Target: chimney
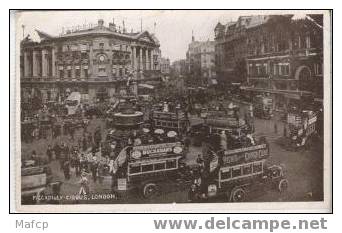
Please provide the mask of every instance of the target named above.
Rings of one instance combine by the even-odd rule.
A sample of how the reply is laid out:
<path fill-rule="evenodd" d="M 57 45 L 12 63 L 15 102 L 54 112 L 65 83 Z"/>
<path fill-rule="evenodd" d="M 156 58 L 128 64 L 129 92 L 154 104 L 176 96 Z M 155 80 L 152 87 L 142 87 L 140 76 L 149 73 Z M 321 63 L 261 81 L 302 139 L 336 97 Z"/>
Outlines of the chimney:
<path fill-rule="evenodd" d="M 99 19 L 98 22 L 98 26 L 103 27 L 104 23 L 104 20 L 103 19 Z"/>

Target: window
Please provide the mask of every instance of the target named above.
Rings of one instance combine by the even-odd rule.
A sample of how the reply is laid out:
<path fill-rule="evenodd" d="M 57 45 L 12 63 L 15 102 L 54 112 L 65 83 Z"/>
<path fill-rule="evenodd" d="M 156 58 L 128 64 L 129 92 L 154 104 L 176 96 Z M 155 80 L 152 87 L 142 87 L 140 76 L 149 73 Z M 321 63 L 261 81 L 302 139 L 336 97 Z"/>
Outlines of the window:
<path fill-rule="evenodd" d="M 235 178 L 233 177 L 237 177 L 241 176 L 241 166 L 237 166 L 239 167 L 233 167 L 232 170 L 232 177 Z"/>
<path fill-rule="evenodd" d="M 130 167 L 130 174 L 140 173 L 141 172 L 141 168 L 140 164 L 131 164 Z"/>
<path fill-rule="evenodd" d="M 322 67 L 323 67 L 322 64 L 318 63 L 314 64 L 314 70 L 316 75 L 322 75 L 323 72 Z"/>
<path fill-rule="evenodd" d="M 88 77 L 88 69 L 84 69 L 84 77 Z"/>
<path fill-rule="evenodd" d="M 247 175 L 252 173 L 252 164 L 248 164 L 250 165 L 244 165 L 243 168 L 243 175 Z"/>
<path fill-rule="evenodd" d="M 164 161 L 163 163 L 158 163 L 154 164 L 154 170 L 164 170 L 166 165 Z"/>
<path fill-rule="evenodd" d="M 290 73 L 290 68 L 288 64 L 286 65 L 285 66 L 285 74 L 287 77 Z"/>
<path fill-rule="evenodd" d="M 104 48 L 104 43 L 99 43 L 99 48 L 102 49 Z"/>
<path fill-rule="evenodd" d="M 227 170 L 229 171 L 221 171 L 221 178 L 222 180 L 229 179 L 232 177 L 232 169 Z"/>
<path fill-rule="evenodd" d="M 146 164 L 148 165 L 144 165 L 140 166 L 142 167 L 142 172 L 146 172 L 153 171 L 153 164 Z"/>
<path fill-rule="evenodd" d="M 72 76 L 72 74 L 70 68 L 67 72 L 67 75 L 70 79 Z"/>
<path fill-rule="evenodd" d="M 76 68 L 75 73 L 76 78 L 80 78 L 80 69 L 77 69 Z"/>
<path fill-rule="evenodd" d="M 64 70 L 60 70 L 59 73 L 60 80 L 61 79 L 65 78 L 64 77 Z"/>
<path fill-rule="evenodd" d="M 278 64 L 274 64 L 274 75 L 277 75 L 278 73 Z"/>
<path fill-rule="evenodd" d="M 105 73 L 106 71 L 105 67 L 99 67 L 99 72 L 101 73 Z"/>
<path fill-rule="evenodd" d="M 253 173 L 257 173 L 262 171 L 262 162 L 257 162 L 259 163 L 254 163 L 253 166 Z"/>
<path fill-rule="evenodd" d="M 176 162 L 176 160 L 170 160 L 166 161 L 166 167 L 167 169 L 176 168 L 177 167 Z"/>
<path fill-rule="evenodd" d="M 267 63 L 264 63 L 263 68 L 263 74 L 266 75 L 267 75 L 268 71 L 267 73 Z"/>

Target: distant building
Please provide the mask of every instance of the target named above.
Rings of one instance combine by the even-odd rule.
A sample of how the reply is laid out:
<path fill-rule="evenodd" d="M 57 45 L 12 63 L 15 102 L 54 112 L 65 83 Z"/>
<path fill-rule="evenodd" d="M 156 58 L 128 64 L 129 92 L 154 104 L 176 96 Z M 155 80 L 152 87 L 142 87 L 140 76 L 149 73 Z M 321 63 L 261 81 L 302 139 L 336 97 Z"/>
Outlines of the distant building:
<path fill-rule="evenodd" d="M 283 110 L 292 103 L 299 103 L 302 95 L 309 94 L 313 94 L 317 100 L 321 100 L 323 96 L 323 20 L 321 15 L 308 15 L 304 17 L 298 18 L 294 15 L 270 15 L 266 16 L 241 16 L 237 21 L 223 25 L 219 23 L 215 28 L 217 74 L 219 82 L 224 83 L 240 82 L 244 84 L 243 90 L 250 92 L 252 95 L 265 94 L 272 96 L 275 109 Z"/>
<path fill-rule="evenodd" d="M 160 61 L 160 69 L 162 74 L 170 74 L 170 62 L 169 58 L 164 58 L 162 57 Z"/>
<path fill-rule="evenodd" d="M 147 31 L 139 32 L 127 32 L 126 28 L 117 27 L 114 23 L 109 23 L 109 27 L 105 26 L 103 20 L 99 20 L 97 25 L 87 28 L 80 28 L 64 31 L 60 36 L 52 36 L 40 31 L 36 30 L 40 38 L 40 42 L 35 42 L 27 36 L 21 43 L 20 77 L 21 87 L 21 93 L 22 101 L 29 101 L 33 98 L 40 99 L 42 102 L 62 100 L 72 91 L 78 91 L 84 94 L 88 94 L 91 100 L 104 99 L 117 95 L 137 94 L 137 84 L 147 82 L 150 80 L 160 79 L 160 47 L 159 42 L 156 37 Z"/>
<path fill-rule="evenodd" d="M 194 85 L 203 85 L 208 86 L 206 85 L 216 84 L 215 59 L 215 41 L 196 41 L 193 35 L 192 37 L 192 42 L 189 44 L 187 53 L 186 55 L 187 59 L 188 71 L 188 75 L 190 79 L 190 83 Z"/>
<path fill-rule="evenodd" d="M 181 60 L 177 60 L 173 62 L 171 68 L 173 73 L 177 76 L 181 75 L 185 76 L 187 73 L 187 63 L 185 59 L 179 59 Z"/>

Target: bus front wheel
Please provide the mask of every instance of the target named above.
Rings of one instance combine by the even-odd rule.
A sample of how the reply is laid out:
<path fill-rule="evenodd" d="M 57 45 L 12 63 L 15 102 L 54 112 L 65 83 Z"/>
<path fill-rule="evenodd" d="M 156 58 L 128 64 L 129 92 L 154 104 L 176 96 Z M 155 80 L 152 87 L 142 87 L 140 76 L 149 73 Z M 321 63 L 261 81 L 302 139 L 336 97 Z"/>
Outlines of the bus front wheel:
<path fill-rule="evenodd" d="M 149 199 L 155 197 L 158 193 L 158 186 L 154 183 L 148 183 L 144 185 L 143 190 L 143 197 L 147 199 Z"/>

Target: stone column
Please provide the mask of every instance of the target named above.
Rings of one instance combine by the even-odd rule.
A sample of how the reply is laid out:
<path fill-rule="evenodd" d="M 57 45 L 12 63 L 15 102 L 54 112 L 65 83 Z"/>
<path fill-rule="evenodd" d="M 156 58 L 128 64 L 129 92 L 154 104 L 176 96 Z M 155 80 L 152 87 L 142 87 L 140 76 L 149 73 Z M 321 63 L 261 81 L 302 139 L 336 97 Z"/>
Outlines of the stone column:
<path fill-rule="evenodd" d="M 93 56 L 93 45 L 90 45 L 89 59 L 88 68 L 88 79 L 93 75 L 94 71 Z"/>
<path fill-rule="evenodd" d="M 47 55 L 47 51 L 48 50 L 44 49 L 41 51 L 42 61 L 42 77 L 46 77 L 47 76 L 48 68 Z"/>
<path fill-rule="evenodd" d="M 135 72 L 137 72 L 139 68 L 139 63 L 138 59 L 139 61 L 138 54 L 138 48 L 136 47 L 134 47 L 135 52 L 134 55 L 134 66 Z"/>
<path fill-rule="evenodd" d="M 37 54 L 38 52 L 37 51 L 33 51 L 32 56 L 32 62 L 33 64 L 32 68 L 33 66 L 32 70 L 33 68 L 32 75 L 33 77 L 37 77 L 38 75 L 38 67 Z"/>
<path fill-rule="evenodd" d="M 28 77 L 29 75 L 30 63 L 28 57 L 28 52 L 25 51 L 24 54 L 24 77 Z"/>
<path fill-rule="evenodd" d="M 148 50 L 146 47 L 145 52 L 145 69 L 148 70 L 149 70 L 149 61 L 148 54 Z"/>
<path fill-rule="evenodd" d="M 55 65 L 56 61 L 55 52 L 55 48 L 52 48 L 51 53 L 51 59 L 52 67 L 51 65 L 52 69 L 52 73 L 51 71 L 53 77 L 57 76 L 56 75 L 56 67 Z"/>
<path fill-rule="evenodd" d="M 133 71 L 135 66 L 134 65 L 135 59 L 134 61 L 135 55 L 135 47 L 133 46 L 131 46 L 131 66 Z"/>
<path fill-rule="evenodd" d="M 143 56 L 142 58 L 143 51 L 142 47 L 140 47 L 140 51 L 139 58 L 140 62 L 139 63 L 139 70 L 143 70 Z"/>
<path fill-rule="evenodd" d="M 154 56 L 153 52 L 153 48 L 150 52 L 150 60 L 151 58 L 150 63 L 151 69 L 152 71 L 154 69 L 154 65 L 153 62 L 154 64 L 153 59 L 153 54 Z"/>

